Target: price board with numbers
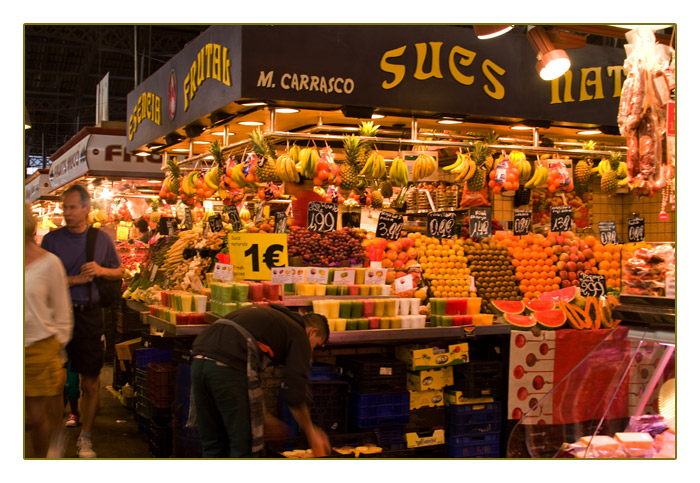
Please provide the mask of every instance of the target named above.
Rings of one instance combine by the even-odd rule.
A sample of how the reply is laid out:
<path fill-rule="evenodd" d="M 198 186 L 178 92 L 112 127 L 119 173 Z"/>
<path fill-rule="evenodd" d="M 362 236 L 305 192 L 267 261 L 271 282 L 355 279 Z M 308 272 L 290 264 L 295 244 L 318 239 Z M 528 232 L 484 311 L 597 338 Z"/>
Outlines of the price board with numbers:
<path fill-rule="evenodd" d="M 274 233 L 285 233 L 287 226 L 287 216 L 285 212 L 276 212 L 274 219 Z"/>
<path fill-rule="evenodd" d="M 532 211 L 523 209 L 515 209 L 514 212 L 513 231 L 513 235 L 517 236 L 521 236 L 528 235 L 531 230 L 531 225 Z"/>
<path fill-rule="evenodd" d="M 434 238 L 451 238 L 454 236 L 456 221 L 456 217 L 455 213 L 436 212 L 428 213 L 427 228 L 427 236 Z"/>
<path fill-rule="evenodd" d="M 471 238 L 488 238 L 492 236 L 491 217 L 491 208 L 479 208 L 470 210 L 469 215 L 469 232 Z"/>
<path fill-rule="evenodd" d="M 220 231 L 223 230 L 223 222 L 220 214 L 216 214 L 211 216 L 210 216 L 208 220 L 209 227 L 213 234 Z"/>
<path fill-rule="evenodd" d="M 578 275 L 579 286 L 582 297 L 599 297 L 606 294 L 606 283 L 605 276 L 601 274 L 591 274 L 580 272 Z"/>
<path fill-rule="evenodd" d="M 231 263 L 234 267 L 233 272 L 234 278 L 248 280 L 271 280 L 271 268 L 288 266 L 287 238 L 285 234 L 240 233 L 228 233 L 228 244 Z"/>
<path fill-rule="evenodd" d="M 190 230 L 192 229 L 193 225 L 193 221 L 191 208 L 190 207 L 186 207 L 184 211 L 184 223 L 185 229 Z"/>
<path fill-rule="evenodd" d="M 379 215 L 376 231 L 376 237 L 383 238 L 394 241 L 400 238 L 403 225 L 403 216 L 399 214 L 381 211 Z"/>
<path fill-rule="evenodd" d="M 168 219 L 166 223 L 167 225 L 167 235 L 170 237 L 174 236 L 175 232 L 175 223 L 174 219 Z"/>
<path fill-rule="evenodd" d="M 239 231 L 243 229 L 243 224 L 238 211 L 235 205 L 228 205 L 224 207 L 224 211 L 227 215 L 233 231 Z"/>
<path fill-rule="evenodd" d="M 602 221 L 598 223 L 601 243 L 604 245 L 609 244 L 617 244 L 617 236 L 616 221 Z"/>
<path fill-rule="evenodd" d="M 329 203 L 313 201 L 308 204 L 307 219 L 307 228 L 309 231 L 324 232 L 331 232 L 336 230 L 338 219 L 338 206 L 333 203 Z"/>
<path fill-rule="evenodd" d="M 643 217 L 637 217 L 633 218 L 628 218 L 628 242 L 640 242 L 644 241 L 645 235 L 645 221 Z"/>
<path fill-rule="evenodd" d="M 567 205 L 561 206 L 551 206 L 551 221 L 550 230 L 553 232 L 562 232 L 571 230 L 572 222 L 572 211 L 571 206 Z"/>

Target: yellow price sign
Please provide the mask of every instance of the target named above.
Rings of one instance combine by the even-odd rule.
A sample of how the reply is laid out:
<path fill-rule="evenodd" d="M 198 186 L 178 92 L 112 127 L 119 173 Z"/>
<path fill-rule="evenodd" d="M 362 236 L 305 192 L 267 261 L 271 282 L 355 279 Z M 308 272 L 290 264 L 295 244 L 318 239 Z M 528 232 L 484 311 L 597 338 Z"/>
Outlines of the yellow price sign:
<path fill-rule="evenodd" d="M 254 280 L 271 280 L 271 268 L 288 266 L 287 234 L 233 233 L 228 233 L 228 245 L 231 265 L 233 265 L 233 275 L 235 279 Z"/>

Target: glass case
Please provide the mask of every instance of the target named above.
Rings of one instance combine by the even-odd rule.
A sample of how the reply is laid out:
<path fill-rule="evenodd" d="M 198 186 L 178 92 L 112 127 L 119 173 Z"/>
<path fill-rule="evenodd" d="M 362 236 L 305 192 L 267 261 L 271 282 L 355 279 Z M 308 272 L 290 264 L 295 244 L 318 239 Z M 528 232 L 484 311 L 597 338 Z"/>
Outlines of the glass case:
<path fill-rule="evenodd" d="M 642 242 L 640 243 L 630 243 L 623 245 L 621 265 L 622 271 L 621 282 L 621 294 L 631 296 L 654 297 L 675 298 L 675 242 L 664 242 L 656 243 Z"/>

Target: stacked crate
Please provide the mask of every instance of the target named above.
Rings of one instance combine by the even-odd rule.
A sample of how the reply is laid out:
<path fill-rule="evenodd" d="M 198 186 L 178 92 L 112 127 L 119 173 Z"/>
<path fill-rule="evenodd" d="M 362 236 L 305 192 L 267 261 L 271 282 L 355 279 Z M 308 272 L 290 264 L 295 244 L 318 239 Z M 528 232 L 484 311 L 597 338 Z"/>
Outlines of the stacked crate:
<path fill-rule="evenodd" d="M 497 458 L 499 454 L 499 447 L 502 416 L 500 402 L 487 402 L 456 404 L 448 404 L 446 414 L 447 440 L 447 456 L 453 458 Z M 448 398 L 448 403 L 453 401 Z"/>
<path fill-rule="evenodd" d="M 193 402 L 191 399 L 191 367 L 189 364 L 179 363 L 176 368 L 175 381 L 175 398 L 172 407 L 172 428 L 173 444 L 172 453 L 174 458 L 196 458 L 201 457 L 201 442 L 198 430 L 197 428 L 190 428 L 186 426 L 191 408 L 193 409 Z"/>

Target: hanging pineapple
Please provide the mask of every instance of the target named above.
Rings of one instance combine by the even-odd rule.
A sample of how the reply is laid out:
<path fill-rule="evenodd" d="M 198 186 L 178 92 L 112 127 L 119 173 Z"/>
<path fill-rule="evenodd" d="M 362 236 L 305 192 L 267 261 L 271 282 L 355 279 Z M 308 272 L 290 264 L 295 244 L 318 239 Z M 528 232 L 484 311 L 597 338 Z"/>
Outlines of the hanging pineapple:
<path fill-rule="evenodd" d="M 488 176 L 493 166 L 493 158 L 490 149 L 486 143 L 482 142 L 478 142 L 474 144 L 474 151 L 470 154 L 476 165 L 476 170 L 474 174 L 467 182 L 468 191 L 476 192 L 482 190 L 486 185 Z"/>
<path fill-rule="evenodd" d="M 601 189 L 602 193 L 608 196 L 612 196 L 616 194 L 618 187 L 618 175 L 617 171 L 620 164 L 621 154 L 618 152 L 613 152 L 608 162 L 609 166 L 605 164 L 606 169 L 601 174 Z"/>
<path fill-rule="evenodd" d="M 574 169 L 574 184 L 576 191 L 579 195 L 587 191 L 590 178 L 592 174 L 593 159 L 589 156 L 585 156 L 583 159 L 579 160 Z M 583 147 L 583 149 L 591 150 L 595 149 L 595 141 L 588 141 Z"/>
<path fill-rule="evenodd" d="M 364 168 L 368 162 L 373 150 L 371 141 L 360 141 L 360 145 L 357 160 L 358 167 Z M 359 126 L 358 131 L 358 135 L 362 137 L 375 137 L 380 126 L 375 126 L 371 120 L 367 122 L 362 122 Z"/>
<path fill-rule="evenodd" d="M 169 158 L 167 163 L 170 173 L 165 177 L 159 193 L 159 198 L 171 204 L 176 202 L 179 196 L 181 176 L 180 169 L 177 163 L 177 159 L 174 157 Z"/>
<path fill-rule="evenodd" d="M 257 158 L 257 176 L 260 182 L 266 183 L 269 182 L 281 182 L 276 173 L 276 154 L 267 136 L 265 136 L 260 128 L 257 128 L 248 135 L 251 141 L 251 146 Z"/>
<path fill-rule="evenodd" d="M 358 161 L 361 153 L 361 147 L 362 143 L 358 137 L 354 135 L 347 135 L 343 137 L 343 144 L 345 152 L 345 158 L 340 167 L 340 172 L 341 182 L 339 186 L 342 190 L 349 191 L 357 187 L 359 179 L 359 172 L 360 170 Z"/>

